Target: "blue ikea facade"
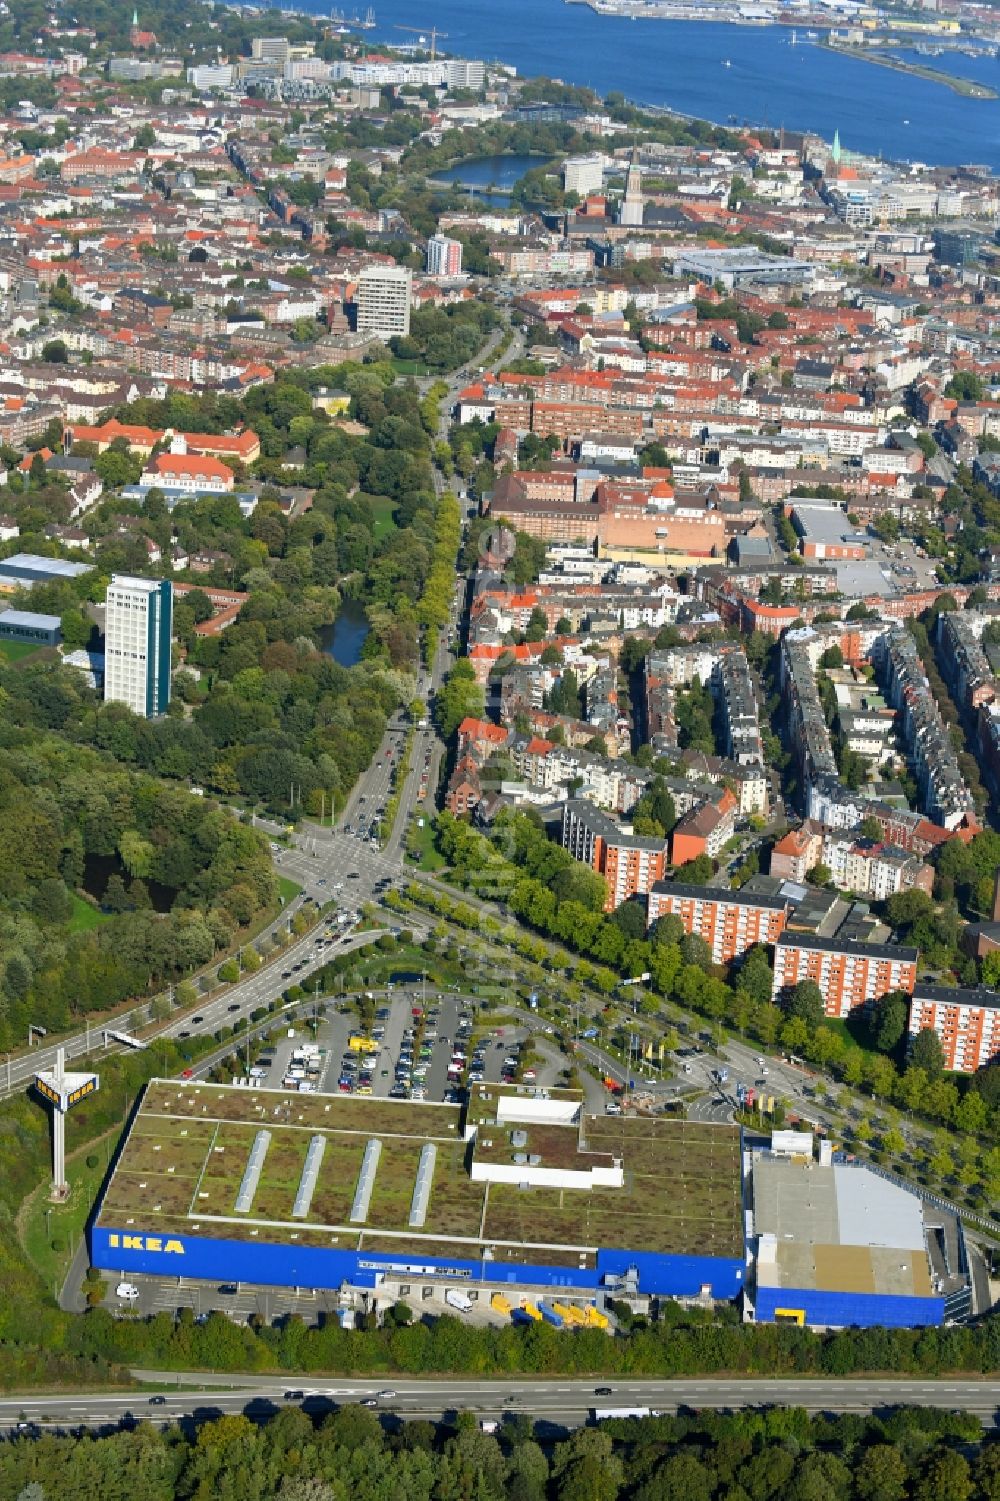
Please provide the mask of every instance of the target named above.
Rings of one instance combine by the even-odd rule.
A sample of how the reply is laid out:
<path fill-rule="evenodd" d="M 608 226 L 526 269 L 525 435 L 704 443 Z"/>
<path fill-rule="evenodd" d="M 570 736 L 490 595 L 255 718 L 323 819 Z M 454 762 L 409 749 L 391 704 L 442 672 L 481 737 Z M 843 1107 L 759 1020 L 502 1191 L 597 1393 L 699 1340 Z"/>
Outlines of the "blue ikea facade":
<path fill-rule="evenodd" d="M 117 1230 L 98 1224 L 90 1228 L 91 1263 L 107 1271 L 314 1289 L 336 1289 L 346 1282 L 356 1286 L 375 1287 L 382 1276 L 454 1280 L 457 1284 L 486 1283 L 491 1285 L 595 1290 L 631 1272 L 637 1273 L 639 1292 L 664 1296 L 697 1296 L 706 1285 L 716 1300 L 730 1301 L 743 1291 L 745 1267 L 743 1257 L 686 1256 L 612 1249 L 599 1249 L 594 1268 L 544 1263 L 498 1261 L 492 1258 L 444 1260 L 420 1255 L 419 1241 L 411 1241 L 397 1253 L 309 1246 L 284 1242 L 169 1235 Z"/>
<path fill-rule="evenodd" d="M 802 1313 L 806 1324 L 811 1326 L 908 1327 L 939 1326 L 944 1320 L 944 1299 L 940 1297 L 899 1296 L 835 1290 L 758 1287 L 756 1299 L 756 1318 L 758 1322 L 778 1322 L 778 1314 Z"/>

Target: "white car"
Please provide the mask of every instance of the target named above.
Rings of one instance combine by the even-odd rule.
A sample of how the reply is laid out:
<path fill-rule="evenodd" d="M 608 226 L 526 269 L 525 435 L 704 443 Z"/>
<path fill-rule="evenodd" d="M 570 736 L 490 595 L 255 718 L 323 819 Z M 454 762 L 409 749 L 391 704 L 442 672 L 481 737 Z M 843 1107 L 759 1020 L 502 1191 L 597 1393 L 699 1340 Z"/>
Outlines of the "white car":
<path fill-rule="evenodd" d="M 138 1300 L 140 1294 L 137 1286 L 129 1282 L 123 1281 L 118 1284 L 116 1288 L 116 1296 L 123 1300 L 131 1302 Z"/>

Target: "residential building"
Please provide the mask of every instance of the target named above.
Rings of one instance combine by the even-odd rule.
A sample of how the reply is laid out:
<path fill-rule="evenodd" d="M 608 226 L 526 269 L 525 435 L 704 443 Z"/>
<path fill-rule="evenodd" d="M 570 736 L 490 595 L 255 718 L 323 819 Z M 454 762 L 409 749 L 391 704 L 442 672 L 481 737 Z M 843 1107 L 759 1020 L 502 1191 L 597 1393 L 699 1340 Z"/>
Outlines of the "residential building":
<path fill-rule="evenodd" d="M 448 237 L 442 234 L 436 234 L 427 241 L 426 269 L 429 276 L 455 277 L 461 274 L 463 249 L 462 242 Z"/>
<path fill-rule="evenodd" d="M 563 165 L 563 184 L 565 192 L 575 192 L 582 199 L 593 193 L 599 193 L 603 185 L 604 162 L 600 155 L 567 158 Z"/>
<path fill-rule="evenodd" d="M 782 899 L 671 881 L 660 881 L 654 885 L 648 896 L 647 921 L 650 927 L 659 917 L 670 914 L 681 918 L 686 933 L 698 934 L 709 945 L 714 963 L 728 963 L 758 944 L 774 944 L 784 929 L 788 913 L 788 904 Z"/>
<path fill-rule="evenodd" d="M 823 840 L 823 862 L 830 870 L 832 882 L 840 889 L 881 902 L 901 891 L 917 888 L 932 894 L 934 870 L 916 856 L 896 846 L 879 841 L 831 832 Z"/>
<path fill-rule="evenodd" d="M 619 825 L 591 804 L 580 799 L 569 799 L 563 808 L 562 845 L 576 858 L 604 877 L 607 887 L 605 910 L 612 911 L 632 896 L 648 894 L 655 882 L 662 879 L 667 865 L 665 840 L 635 836 L 628 827 Z"/>
<path fill-rule="evenodd" d="M 799 883 L 804 882 L 812 868 L 822 861 L 823 847 L 822 827 L 808 820 L 801 827 L 791 830 L 774 844 L 771 852 L 769 869 L 771 875 Z"/>
<path fill-rule="evenodd" d="M 165 713 L 170 699 L 172 612 L 172 586 L 168 580 L 151 580 L 114 574 L 107 590 L 104 700 L 126 703 L 137 715 L 148 718 Z"/>
<path fill-rule="evenodd" d="M 671 835 L 671 863 L 677 867 L 702 855 L 715 859 L 734 833 L 737 799 L 728 788 L 724 788 L 715 801 L 708 801 L 701 806 L 690 810 L 675 826 Z"/>
<path fill-rule="evenodd" d="M 884 692 L 889 703 L 899 711 L 903 736 L 913 763 L 924 808 L 928 816 L 949 830 L 975 821 L 975 803 L 958 766 L 956 754 L 931 691 L 914 639 L 904 627 L 892 626 L 874 643 L 873 659 L 884 677 Z"/>
<path fill-rule="evenodd" d="M 357 330 L 383 339 L 409 335 L 412 288 L 412 274 L 409 268 L 396 266 L 370 265 L 364 267 L 359 275 L 356 294 Z"/>
<path fill-rule="evenodd" d="M 800 981 L 813 980 L 822 992 L 825 1014 L 830 1017 L 841 1018 L 891 992 L 898 991 L 912 994 L 916 981 L 918 950 L 908 947 L 862 943 L 847 939 L 826 938 L 804 933 L 784 934 L 775 944 L 773 996 L 777 1000 L 789 994 Z"/>
<path fill-rule="evenodd" d="M 1000 1055 L 1000 994 L 984 987 L 966 988 L 920 984 L 914 990 L 910 1003 L 908 1032 L 911 1043 L 922 1030 L 934 1029 L 941 1043 L 945 1068 L 950 1071 L 974 1072 L 990 1063 Z"/>

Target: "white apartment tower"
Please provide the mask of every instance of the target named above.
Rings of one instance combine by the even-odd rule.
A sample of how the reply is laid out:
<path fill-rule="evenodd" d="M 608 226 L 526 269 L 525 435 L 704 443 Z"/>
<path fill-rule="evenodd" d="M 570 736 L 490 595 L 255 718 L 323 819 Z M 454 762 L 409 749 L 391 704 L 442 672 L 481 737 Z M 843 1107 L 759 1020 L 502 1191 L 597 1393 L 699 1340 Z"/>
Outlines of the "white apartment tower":
<path fill-rule="evenodd" d="M 165 713 L 170 699 L 171 642 L 172 628 L 172 586 L 169 580 L 151 580 L 114 574 L 108 588 L 106 602 L 104 700 L 126 703 L 137 715 L 148 718 Z"/>
<path fill-rule="evenodd" d="M 384 339 L 409 334 L 412 275 L 406 267 L 373 265 L 363 268 L 359 276 L 356 301 L 358 332 L 372 334 Z"/>
<path fill-rule="evenodd" d="M 566 158 L 563 167 L 563 184 L 565 192 L 574 191 L 582 198 L 592 193 L 598 193 L 602 190 L 604 159 L 599 155 Z"/>
<path fill-rule="evenodd" d="M 461 274 L 463 247 L 461 241 L 450 238 L 442 234 L 436 234 L 429 239 L 427 245 L 427 273 L 432 276 L 452 277 Z"/>

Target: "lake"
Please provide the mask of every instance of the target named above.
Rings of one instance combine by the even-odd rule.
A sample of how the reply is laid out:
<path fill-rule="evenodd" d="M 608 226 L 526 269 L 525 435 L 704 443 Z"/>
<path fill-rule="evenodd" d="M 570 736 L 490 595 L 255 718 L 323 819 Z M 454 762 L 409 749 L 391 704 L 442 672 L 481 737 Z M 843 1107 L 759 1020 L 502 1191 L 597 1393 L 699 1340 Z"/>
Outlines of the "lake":
<path fill-rule="evenodd" d="M 489 156 L 472 160 L 433 174 L 435 180 L 475 186 L 475 196 L 478 201 L 506 202 L 514 185 L 529 171 L 545 165 L 550 159 L 537 155 L 512 155 Z"/>
<path fill-rule="evenodd" d="M 336 620 L 319 631 L 321 648 L 342 666 L 350 667 L 359 661 L 364 643 L 369 631 L 369 623 L 362 604 L 357 600 L 345 599 Z"/>
<path fill-rule="evenodd" d="M 491 4 L 470 4 L 468 0 L 437 0 L 430 21 L 447 33 L 447 50 L 454 55 L 508 62 L 524 75 L 544 74 L 606 93 L 619 90 L 631 100 L 659 105 L 723 123 L 735 121 L 816 131 L 830 141 L 838 128 L 845 149 L 936 164 L 978 161 L 1000 169 L 1000 102 L 962 98 L 947 87 L 822 49 L 803 40 L 793 47 L 790 28 L 638 20 L 599 16 L 586 5 L 554 0 L 497 0 Z M 400 44 L 396 24 L 414 25 L 413 0 L 381 0 L 376 6 L 377 32 L 384 42 Z M 942 57 L 921 59 L 930 65 L 984 81 L 1000 82 L 1000 62 L 984 60 Z M 328 14 L 325 0 L 298 0 L 302 8 Z"/>

